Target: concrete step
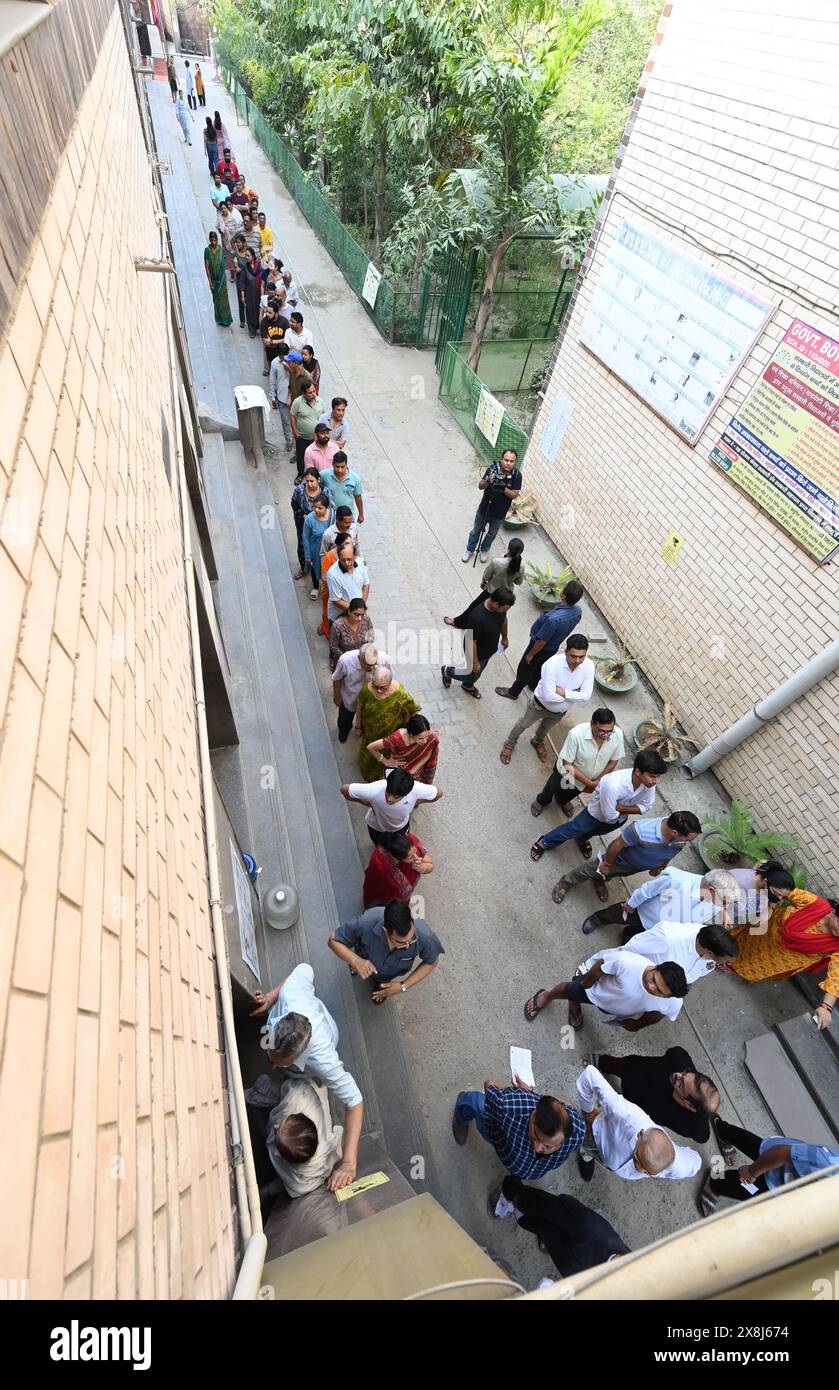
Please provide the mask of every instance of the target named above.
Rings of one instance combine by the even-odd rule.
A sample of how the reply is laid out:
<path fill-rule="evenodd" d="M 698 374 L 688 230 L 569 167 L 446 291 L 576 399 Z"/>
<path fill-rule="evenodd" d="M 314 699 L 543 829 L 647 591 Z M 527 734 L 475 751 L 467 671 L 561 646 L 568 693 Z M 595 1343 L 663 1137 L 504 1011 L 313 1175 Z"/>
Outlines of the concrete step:
<path fill-rule="evenodd" d="M 772 1033 L 768 1033 L 747 1042 L 745 1053 L 746 1068 L 751 1076 L 777 1126 L 779 1134 L 811 1143 L 834 1145 L 837 1137 L 801 1076 L 779 1037 Z"/>
<path fill-rule="evenodd" d="M 812 1016 L 809 1012 L 775 1027 L 775 1032 L 801 1080 L 830 1127 L 835 1139 L 839 1139 L 839 1058 L 835 1050 L 835 1044 L 828 1031 L 820 1032 L 812 1021 Z"/>

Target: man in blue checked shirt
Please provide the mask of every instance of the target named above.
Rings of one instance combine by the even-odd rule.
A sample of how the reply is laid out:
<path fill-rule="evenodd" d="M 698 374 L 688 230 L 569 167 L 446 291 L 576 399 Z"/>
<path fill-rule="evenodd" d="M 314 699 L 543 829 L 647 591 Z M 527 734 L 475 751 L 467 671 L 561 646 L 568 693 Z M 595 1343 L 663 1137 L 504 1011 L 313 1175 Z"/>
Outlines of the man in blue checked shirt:
<path fill-rule="evenodd" d="M 474 1121 L 480 1136 L 493 1146 L 500 1160 L 509 1173 L 522 1179 L 538 1179 L 557 1168 L 582 1145 L 587 1130 L 580 1111 L 552 1096 L 540 1096 L 516 1077 L 513 1085 L 503 1087 L 492 1081 L 485 1082 L 483 1091 L 461 1092 L 456 1099 L 452 1122 L 453 1137 L 460 1146 L 467 1142 L 469 1122 Z"/>

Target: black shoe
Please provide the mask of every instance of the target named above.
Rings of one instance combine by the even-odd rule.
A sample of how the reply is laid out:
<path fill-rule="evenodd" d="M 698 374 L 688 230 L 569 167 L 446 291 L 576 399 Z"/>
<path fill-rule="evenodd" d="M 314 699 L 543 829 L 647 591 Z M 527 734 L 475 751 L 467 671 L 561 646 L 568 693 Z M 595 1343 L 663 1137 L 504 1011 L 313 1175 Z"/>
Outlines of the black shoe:
<path fill-rule="evenodd" d="M 582 934 L 590 934 L 599 927 L 603 925 L 599 920 L 597 914 L 593 914 L 586 918 L 581 927 Z"/>
<path fill-rule="evenodd" d="M 460 1146 L 464 1146 L 467 1141 L 469 1129 L 468 1124 L 461 1122 L 457 1116 L 456 1110 L 454 1110 L 452 1116 L 452 1132 L 455 1142 Z"/>
<path fill-rule="evenodd" d="M 487 1211 L 489 1216 L 494 1219 L 498 1219 L 495 1210 L 499 1199 L 502 1194 L 502 1184 L 498 1183 L 493 1185 L 487 1196 Z"/>
<path fill-rule="evenodd" d="M 451 688 L 452 678 L 447 672 L 447 668 L 445 665 L 441 667 L 441 676 L 443 685 L 447 689 Z"/>
<path fill-rule="evenodd" d="M 584 1158 L 580 1154 L 578 1160 L 580 1171 L 583 1181 L 587 1183 L 591 1181 L 594 1175 L 595 1161 L 593 1158 Z"/>
<path fill-rule="evenodd" d="M 495 693 L 500 696 L 516 701 L 519 695 L 510 688 L 502 687 L 495 687 Z"/>

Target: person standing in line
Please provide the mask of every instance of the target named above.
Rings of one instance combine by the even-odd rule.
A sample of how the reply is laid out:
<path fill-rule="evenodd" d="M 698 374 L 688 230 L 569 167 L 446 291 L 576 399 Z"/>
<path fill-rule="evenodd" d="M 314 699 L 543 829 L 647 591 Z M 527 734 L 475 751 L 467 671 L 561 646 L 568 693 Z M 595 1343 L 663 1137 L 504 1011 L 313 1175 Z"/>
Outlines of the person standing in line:
<path fill-rule="evenodd" d="M 243 226 L 241 216 L 228 200 L 218 204 L 217 226 L 226 257 L 226 262 L 231 282 L 235 284 L 236 269 L 234 265 L 235 249 L 234 239 L 241 231 Z"/>
<path fill-rule="evenodd" d="M 532 1022 L 548 1004 L 563 999 L 568 1001 L 568 1019 L 572 1028 L 578 1032 L 583 1026 L 582 1004 L 591 1004 L 627 1031 L 634 1032 L 653 1025 L 666 1016 L 672 1023 L 678 1016 L 689 987 L 682 967 L 675 962 L 668 961 L 652 964 L 644 957 L 634 954 L 628 947 L 603 951 L 582 963 L 571 980 L 562 982 L 548 990 L 538 988 L 524 1005 L 526 1021 Z"/>
<path fill-rule="evenodd" d="M 767 979 L 786 979 L 802 972 L 816 976 L 826 967 L 826 977 L 819 983 L 824 996 L 814 1012 L 817 1025 L 820 1030 L 830 1026 L 839 991 L 839 899 L 824 899 L 805 890 L 795 888 L 772 910 L 766 932 L 755 932 L 745 925 L 734 929 L 742 951 L 732 968 L 740 978 L 751 983 Z"/>
<path fill-rule="evenodd" d="M 290 347 L 294 350 L 302 352 L 303 348 L 307 346 L 313 346 L 313 338 L 310 330 L 304 327 L 304 321 L 302 313 L 297 310 L 293 310 L 290 315 L 291 326 L 289 336 Z"/>
<path fill-rule="evenodd" d="M 579 1110 L 557 1097 L 540 1094 L 516 1077 L 512 1085 L 503 1088 L 493 1081 L 485 1081 L 483 1090 L 463 1091 L 456 1098 L 452 1120 L 454 1142 L 461 1146 L 467 1143 L 469 1123 L 474 1122 L 480 1136 L 495 1149 L 498 1158 L 509 1173 L 522 1179 L 539 1179 L 562 1165 L 572 1153 L 580 1148 L 585 1138 L 585 1123 Z M 496 1194 L 493 1188 L 490 1199 Z"/>
<path fill-rule="evenodd" d="M 214 187 L 211 191 L 211 197 L 217 207 L 229 198 L 229 189 L 217 175 L 218 149 L 215 137 L 216 133 L 211 120 L 207 116 L 202 133 L 204 147 L 208 162 L 209 171 L 214 178 Z M 217 191 L 223 189 L 223 194 Z"/>
<path fill-rule="evenodd" d="M 458 673 L 452 665 L 441 666 L 441 677 L 444 688 L 449 689 L 453 680 L 459 681 L 464 692 L 476 699 L 482 698 L 475 685 L 487 664 L 500 646 L 506 649 L 509 643 L 507 621 L 509 612 L 516 600 L 514 594 L 509 589 L 499 588 L 488 596 L 480 595 L 462 614 L 455 618 L 443 617 L 446 624 L 470 633 L 469 648 L 466 653 L 467 669 Z"/>
<path fill-rule="evenodd" d="M 542 668 L 539 683 L 523 714 L 507 735 L 500 754 L 502 764 L 509 764 L 519 737 L 533 724 L 538 726 L 530 741 L 542 763 L 549 760 L 546 739 L 549 731 L 564 718 L 571 702 L 586 702 L 591 698 L 594 684 L 594 664 L 587 655 L 589 641 L 583 634 L 575 634 L 567 639 L 565 649 L 549 659 Z"/>
<path fill-rule="evenodd" d="M 191 136 L 191 124 L 194 120 L 183 98 L 183 93 L 179 88 L 175 104 L 175 114 L 183 133 L 185 143 L 190 146 L 192 145 Z"/>
<path fill-rule="evenodd" d="M 331 515 L 331 505 L 326 494 L 321 493 L 315 500 L 313 509 L 305 519 L 303 530 L 303 541 L 304 555 L 309 568 L 311 581 L 310 600 L 318 601 L 321 565 L 320 546 L 321 538 L 330 523 Z"/>
<path fill-rule="evenodd" d="M 294 447 L 293 436 L 290 420 L 289 387 L 290 383 L 289 370 L 286 364 L 290 354 L 287 343 L 283 341 L 276 346 L 274 359 L 269 368 L 269 398 L 273 409 L 277 410 L 279 414 L 287 451 L 291 453 Z M 285 322 L 282 309 L 277 309 L 278 314 Z"/>
<path fill-rule="evenodd" d="M 338 540 L 345 538 L 350 539 L 358 551 L 359 539 L 359 530 L 358 525 L 353 519 L 352 509 L 344 504 L 335 508 L 335 523 L 325 532 L 321 542 L 321 551 L 322 559 Z M 320 476 L 322 487 L 322 474 Z"/>
<path fill-rule="evenodd" d="M 366 869 L 363 882 L 363 900 L 365 908 L 385 907 L 395 899 L 409 904 L 419 878 L 433 872 L 434 865 L 430 855 L 418 837 L 411 833 L 396 832 L 387 836 L 374 848 Z"/>
<path fill-rule="evenodd" d="M 379 667 L 374 671 L 367 685 L 359 692 L 356 716 L 356 731 L 360 729 L 359 764 L 362 776 L 371 782 L 381 777 L 381 765 L 368 753 L 368 745 L 386 737 L 406 725 L 413 716 L 421 712 L 421 707 L 410 694 L 393 676 L 390 666 L 380 662 Z M 405 768 L 396 768 L 394 772 L 405 773 Z M 389 828 L 398 829 L 404 828 L 398 825 Z"/>
<path fill-rule="evenodd" d="M 215 111 L 213 117 L 213 122 L 216 133 L 216 139 L 220 153 L 223 154 L 225 159 L 230 162 L 232 167 L 235 171 L 236 176 L 238 176 L 238 170 L 233 162 L 232 145 L 226 126 L 222 120 L 219 112 Z"/>
<path fill-rule="evenodd" d="M 320 392 L 321 372 L 321 366 L 319 361 L 314 355 L 314 349 L 309 345 L 305 345 L 301 350 L 301 354 L 304 366 L 311 376 L 319 395 Z"/>
<path fill-rule="evenodd" d="M 245 209 L 242 213 L 243 230 L 241 231 L 245 241 L 246 248 L 254 253 L 260 261 L 260 270 L 262 269 L 260 256 L 261 254 L 261 241 L 259 233 L 254 224 L 249 212 Z"/>
<path fill-rule="evenodd" d="M 297 553 L 299 568 L 293 577 L 295 581 L 304 578 L 307 571 L 306 558 L 303 542 L 303 531 L 306 519 L 313 510 L 316 502 L 322 495 L 320 477 L 314 469 L 307 469 L 301 482 L 294 487 L 291 496 L 291 506 L 297 534 Z"/>
<path fill-rule="evenodd" d="M 569 1277 L 628 1253 L 629 1249 L 607 1220 L 574 1197 L 564 1193 L 556 1194 L 537 1187 L 524 1184 L 520 1178 L 506 1175 L 499 1189 L 509 1208 L 502 1212 L 492 1212 L 499 1217 L 512 1211 L 520 1228 L 537 1236 L 540 1246 L 550 1257 L 562 1277 Z"/>
<path fill-rule="evenodd" d="M 661 922 L 655 927 L 635 935 L 627 945 L 611 949 L 628 950 L 655 963 L 669 959 L 682 966 L 689 986 L 720 969 L 727 970 L 739 954 L 739 945 L 732 935 L 721 926 L 711 923 L 697 927 L 691 923 Z"/>
<path fill-rule="evenodd" d="M 197 103 L 195 91 L 195 87 L 194 74 L 190 64 L 189 60 L 185 60 L 185 80 L 187 99 L 189 109 L 193 111 L 197 109 Z"/>
<path fill-rule="evenodd" d="M 299 298 L 298 289 L 289 270 L 284 270 L 282 278 L 286 291 L 288 304 L 292 308 L 296 308 Z"/>
<path fill-rule="evenodd" d="M 439 755 L 440 740 L 438 732 L 431 729 L 428 719 L 417 713 L 407 721 L 406 726 L 368 745 L 368 754 L 385 768 L 402 767 L 413 775 L 418 782 L 434 783 Z"/>
<path fill-rule="evenodd" d="M 330 438 L 340 450 L 344 450 L 349 436 L 349 431 L 346 420 L 347 400 L 342 397 L 332 398 L 330 411 L 323 414 L 319 423 L 327 424 L 329 430 Z"/>
<path fill-rule="evenodd" d="M 323 411 L 323 402 L 318 395 L 314 382 L 310 381 L 304 388 L 302 395 L 297 396 L 290 408 L 290 421 L 295 442 L 297 473 L 301 477 L 305 466 L 304 460 L 306 449 L 314 442 L 316 425 Z M 299 356 L 296 352 L 290 352 L 288 361 Z"/>
<path fill-rule="evenodd" d="M 694 1149 L 678 1145 L 660 1128 L 653 1125 L 649 1115 L 617 1093 L 594 1066 L 587 1065 L 577 1080 L 577 1089 L 588 1134 L 579 1154 L 580 1171 L 584 1181 L 591 1181 L 596 1160 L 625 1180 L 652 1178 L 680 1180 L 694 1176 L 701 1169 L 701 1157 Z"/>
<path fill-rule="evenodd" d="M 257 217 L 257 223 L 261 245 L 261 257 L 263 268 L 268 269 L 269 258 L 273 258 L 273 233 L 267 222 L 266 214 L 263 212 L 258 212 Z"/>
<path fill-rule="evenodd" d="M 473 557 L 482 535 L 480 561 L 485 564 L 489 558 L 489 552 L 512 502 L 520 493 L 522 485 L 522 476 L 517 467 L 517 450 L 505 449 L 500 461 L 492 463 L 484 472 L 477 486 L 483 495 L 477 510 L 462 559 L 465 564 Z"/>
<path fill-rule="evenodd" d="M 228 188 L 231 198 L 239 177 L 237 165 L 232 161 L 229 143 L 225 141 L 222 150 L 223 157 L 217 164 L 217 171 Z M 219 123 L 220 117 L 215 123 L 218 138 Z"/>
<path fill-rule="evenodd" d="M 554 799 L 566 817 L 571 819 L 572 813 L 568 808 L 582 791 L 595 792 L 601 780 L 613 772 L 624 755 L 624 742 L 621 730 L 615 727 L 615 714 L 608 708 L 600 707 L 593 712 L 590 722 L 577 724 L 567 734 L 552 772 L 531 806 L 531 814 L 538 818 Z"/>
<path fill-rule="evenodd" d="M 345 652 L 356 651 L 373 640 L 373 628 L 367 612 L 367 607 L 363 599 L 357 598 L 350 601 L 347 613 L 333 623 L 329 634 L 330 644 L 330 668 L 333 673 L 340 658 Z M 327 552 L 322 552 L 321 562 L 323 566 Z"/>
<path fill-rule="evenodd" d="M 226 202 L 228 198 L 228 191 L 216 173 L 213 173 L 213 183 L 210 190 L 210 197 L 217 214 L 220 206 Z M 205 141 L 205 149 L 207 148 L 206 135 L 206 130 L 204 131 Z"/>
<path fill-rule="evenodd" d="M 349 468 L 346 454 L 342 450 L 338 450 L 332 456 L 331 465 L 321 472 L 322 487 L 328 492 L 336 509 L 345 506 L 350 507 L 354 521 L 359 525 L 364 523 L 365 517 L 362 482 L 358 474 Z M 320 422 L 316 428 L 323 430 L 324 426 Z M 328 439 L 328 447 L 335 447 Z"/>
<path fill-rule="evenodd" d="M 265 366 L 262 374 L 270 377 L 271 365 L 279 354 L 279 346 L 284 340 L 287 322 L 279 313 L 275 301 L 269 298 L 266 309 L 260 320 L 259 330 L 265 352 Z"/>
<path fill-rule="evenodd" d="M 171 55 L 167 60 L 167 75 L 173 103 L 177 101 L 179 84 L 174 59 Z"/>
<path fill-rule="evenodd" d="M 204 252 L 204 266 L 213 300 L 215 323 L 226 328 L 232 324 L 232 318 L 229 302 L 224 253 L 220 247 L 216 231 L 210 230 L 208 238 L 208 244 Z"/>
<path fill-rule="evenodd" d="M 348 964 L 352 974 L 370 981 L 374 1003 L 381 1004 L 398 993 L 404 994 L 430 975 L 436 968 L 444 950 L 439 939 L 422 917 L 413 917 L 407 901 L 396 899 L 381 907 L 372 907 L 343 925 L 329 937 L 328 944 L 333 953 Z"/>
<path fill-rule="evenodd" d="M 605 835 L 622 826 L 630 814 L 642 814 L 652 809 L 655 799 L 655 788 L 660 778 L 667 770 L 667 764 L 654 750 L 640 750 L 635 756 L 632 768 L 620 769 L 602 777 L 588 805 L 565 826 L 559 826 L 539 838 L 531 848 L 531 857 L 536 863 L 546 850 L 552 850 L 569 840 L 576 840 L 584 859 L 590 860 L 592 855 L 591 836 Z"/>
<path fill-rule="evenodd" d="M 397 832 L 408 834 L 410 830 L 410 817 L 416 805 L 423 802 L 434 803 L 441 799 L 442 791 L 435 787 L 416 782 L 414 778 L 403 769 L 394 769 L 383 779 L 367 783 L 344 784 L 340 790 L 345 800 L 362 804 L 368 808 L 365 817 L 369 835 L 374 845 L 379 845 L 387 835 Z"/>
<path fill-rule="evenodd" d="M 331 467 L 334 456 L 338 451 L 337 446 L 329 438 L 329 429 L 319 420 L 315 426 L 315 437 L 313 443 L 305 450 L 304 463 L 306 468 L 316 468 L 321 475 Z"/>
<path fill-rule="evenodd" d="M 354 598 L 362 598 L 367 602 L 370 584 L 370 578 L 365 563 L 358 557 L 352 542 L 344 541 L 339 548 L 337 564 L 331 567 L 325 576 L 328 594 L 327 616 L 331 622 L 347 613 L 349 602 Z"/>
<path fill-rule="evenodd" d="M 481 578 L 480 589 L 485 592 L 491 592 L 500 586 L 513 590 L 513 586 L 520 586 L 524 579 L 524 568 L 522 558 L 524 543 L 517 537 L 510 541 L 503 556 L 498 558 L 494 557 L 488 561 Z"/>
<path fill-rule="evenodd" d="M 543 663 L 558 652 L 562 644 L 578 625 L 581 620 L 582 612 L 579 602 L 583 593 L 582 585 L 577 580 L 571 580 L 564 586 L 558 604 L 540 616 L 531 627 L 529 644 L 518 665 L 514 682 L 510 687 L 496 687 L 496 695 L 516 700 L 526 685 L 532 692 L 538 684 Z"/>
<path fill-rule="evenodd" d="M 624 944 L 636 935 L 653 928 L 663 921 L 699 924 L 718 922 L 728 930 L 733 923 L 738 897 L 738 886 L 733 874 L 726 870 L 710 870 L 703 874 L 693 874 L 672 866 L 636 889 L 626 902 L 615 904 L 594 914 L 583 923 L 581 930 L 585 935 L 603 925 L 624 925 L 623 939 Z"/>
<path fill-rule="evenodd" d="M 642 818 L 629 826 L 610 843 L 604 855 L 600 858 L 563 875 L 552 891 L 553 902 L 561 903 L 570 887 L 586 881 L 593 882 L 599 901 L 608 901 L 607 881 L 613 877 L 624 877 L 643 872 L 657 876 L 686 845 L 696 840 L 701 832 L 701 824 L 691 811 L 673 812 L 668 818 Z"/>
<path fill-rule="evenodd" d="M 592 1065 L 603 1075 L 619 1077 L 623 1097 L 646 1112 L 654 1122 L 700 1144 L 709 1142 L 721 1102 L 720 1092 L 710 1077 L 698 1071 L 686 1050 L 679 1046 L 672 1046 L 661 1056 L 651 1057 L 633 1054 L 618 1057 L 603 1053 L 593 1053 L 584 1059 L 586 1065 Z"/>
<path fill-rule="evenodd" d="M 201 71 L 200 64 L 196 63 L 195 68 L 195 88 L 198 99 L 199 106 L 203 109 L 206 105 L 206 96 L 203 75 Z"/>
<path fill-rule="evenodd" d="M 389 665 L 389 659 L 386 652 L 379 652 L 371 640 L 359 648 L 345 651 L 339 657 L 332 672 L 333 690 L 333 702 L 338 711 L 337 718 L 338 739 L 341 744 L 346 742 L 356 717 L 358 695 L 364 685 L 374 674 L 378 666 Z M 357 735 L 361 735 L 360 721 L 356 729 Z"/>

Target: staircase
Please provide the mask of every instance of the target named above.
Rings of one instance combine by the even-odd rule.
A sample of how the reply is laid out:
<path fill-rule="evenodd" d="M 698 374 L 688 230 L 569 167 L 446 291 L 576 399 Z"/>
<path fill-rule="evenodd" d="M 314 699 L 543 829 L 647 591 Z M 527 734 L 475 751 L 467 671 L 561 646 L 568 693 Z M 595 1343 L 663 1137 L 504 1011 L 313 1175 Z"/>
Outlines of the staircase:
<path fill-rule="evenodd" d="M 746 1066 L 778 1128 L 778 1133 L 786 1137 L 836 1147 L 839 1142 L 839 1044 L 831 1029 L 819 1031 L 812 1020 L 813 1012 L 823 993 L 809 976 L 799 976 L 794 982 L 808 1001 L 807 1012 L 776 1026 L 772 1031 L 746 1044 Z"/>

